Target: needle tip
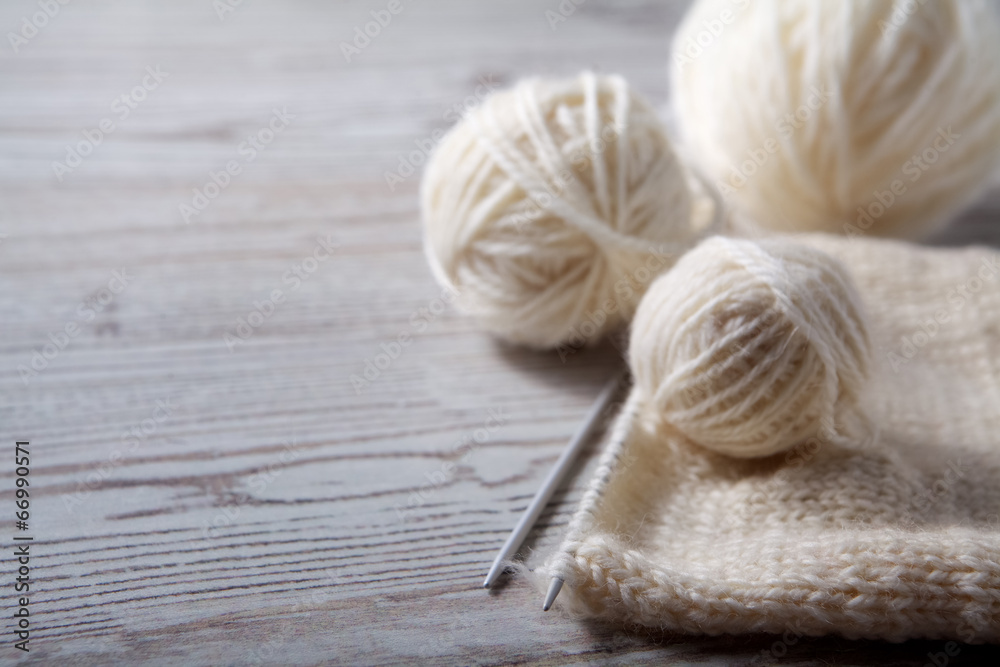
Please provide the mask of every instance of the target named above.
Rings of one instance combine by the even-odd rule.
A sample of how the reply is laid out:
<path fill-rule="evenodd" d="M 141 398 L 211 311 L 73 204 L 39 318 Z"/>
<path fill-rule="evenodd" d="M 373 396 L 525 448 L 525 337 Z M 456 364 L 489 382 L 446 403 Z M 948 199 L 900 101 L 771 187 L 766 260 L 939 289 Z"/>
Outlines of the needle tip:
<path fill-rule="evenodd" d="M 502 560 L 499 556 L 492 565 L 487 575 L 483 584 L 483 587 L 487 589 L 491 588 L 495 583 L 503 571 Z"/>
<path fill-rule="evenodd" d="M 553 578 L 552 580 L 543 605 L 543 611 L 548 611 L 551 607 L 559 593 L 564 582 L 558 578 Z"/>

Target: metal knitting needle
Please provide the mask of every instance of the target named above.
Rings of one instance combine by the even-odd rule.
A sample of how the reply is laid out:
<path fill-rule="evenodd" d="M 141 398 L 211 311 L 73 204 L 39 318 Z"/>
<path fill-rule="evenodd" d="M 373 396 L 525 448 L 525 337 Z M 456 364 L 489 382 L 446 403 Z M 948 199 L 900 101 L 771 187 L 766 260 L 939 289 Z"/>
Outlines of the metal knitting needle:
<path fill-rule="evenodd" d="M 597 423 L 601 414 L 613 396 L 624 373 L 619 373 L 608 382 L 586 416 L 583 423 L 561 455 L 496 557 L 484 582 L 484 588 L 490 588 L 499 577 L 503 570 L 503 563 L 515 553 L 531 530 L 576 457 L 580 452 Z M 550 597 L 554 598 L 550 589 Z"/>
<path fill-rule="evenodd" d="M 548 611 L 551 607 L 562 588 L 564 581 L 557 577 L 553 577 L 546 595 L 543 605 L 543 611 Z"/>

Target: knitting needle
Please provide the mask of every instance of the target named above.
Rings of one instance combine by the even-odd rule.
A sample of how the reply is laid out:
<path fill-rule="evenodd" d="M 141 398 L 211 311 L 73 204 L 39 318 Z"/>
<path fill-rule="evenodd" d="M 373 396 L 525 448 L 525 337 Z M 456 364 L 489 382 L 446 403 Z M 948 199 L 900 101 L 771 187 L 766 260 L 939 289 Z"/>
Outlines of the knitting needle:
<path fill-rule="evenodd" d="M 563 580 L 557 577 L 553 577 L 550 584 L 543 606 L 543 611 L 548 611 L 551 607 L 559 593 L 563 585 Z"/>
<path fill-rule="evenodd" d="M 496 557 L 484 582 L 484 588 L 490 588 L 503 572 L 503 563 L 515 553 L 533 527 L 554 492 L 558 487 L 573 461 L 580 452 L 597 423 L 601 414 L 613 396 L 621 380 L 623 373 L 619 373 L 607 383 L 585 418 L 583 423 L 561 455 Z"/>

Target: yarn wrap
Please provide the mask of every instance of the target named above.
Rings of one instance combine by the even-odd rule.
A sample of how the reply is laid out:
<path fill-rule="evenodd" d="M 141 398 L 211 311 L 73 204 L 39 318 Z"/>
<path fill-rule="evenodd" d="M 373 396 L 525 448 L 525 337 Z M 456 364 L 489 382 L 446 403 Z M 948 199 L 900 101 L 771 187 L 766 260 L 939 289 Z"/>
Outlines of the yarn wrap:
<path fill-rule="evenodd" d="M 460 294 L 456 305 L 478 318 L 485 327 L 507 340 L 537 348 L 553 347 L 582 336 L 584 344 L 595 342 L 628 322 L 641 295 L 656 274 L 706 232 L 709 216 L 720 217 L 720 207 L 698 203 L 699 184 L 678 160 L 652 108 L 618 76 L 599 76 L 586 72 L 571 80 L 528 79 L 509 90 L 494 93 L 444 137 L 429 161 L 421 191 L 426 253 L 437 280 Z"/>
<path fill-rule="evenodd" d="M 684 152 L 713 181 L 736 211 L 735 222 L 742 231 L 813 231 L 911 238 L 925 237 L 941 227 L 996 183 L 1000 156 L 1000 21 L 995 3 L 980 0 L 696 0 L 675 34 L 671 55 L 672 101 Z"/>
<path fill-rule="evenodd" d="M 637 390 L 644 398 L 648 418 L 711 450 L 737 457 L 764 456 L 784 451 L 823 430 L 836 434 L 861 397 L 869 370 L 870 346 L 867 323 L 860 299 L 843 265 L 821 251 L 786 240 L 749 241 L 715 237 L 702 242 L 652 285 L 639 307 L 633 324 L 629 356 Z"/>

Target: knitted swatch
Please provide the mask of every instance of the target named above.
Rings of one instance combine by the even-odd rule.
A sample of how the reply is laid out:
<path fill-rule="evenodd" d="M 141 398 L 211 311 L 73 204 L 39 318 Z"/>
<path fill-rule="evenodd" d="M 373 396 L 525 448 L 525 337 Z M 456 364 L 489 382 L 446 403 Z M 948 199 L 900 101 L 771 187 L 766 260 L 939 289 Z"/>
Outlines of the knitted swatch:
<path fill-rule="evenodd" d="M 804 235 L 793 239 L 839 259 L 855 283 L 867 314 L 872 353 L 870 376 L 860 403 L 878 429 L 851 437 L 832 425 L 787 451 L 760 458 L 735 458 L 697 445 L 678 432 L 663 433 L 648 421 L 640 392 L 633 390 L 613 428 L 610 443 L 562 545 L 542 570 L 565 581 L 561 603 L 580 615 L 695 634 L 782 632 L 902 641 L 913 638 L 956 639 L 967 642 L 1000 642 L 1000 253 L 982 248 L 952 250 L 919 248 L 900 242 Z"/>

